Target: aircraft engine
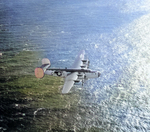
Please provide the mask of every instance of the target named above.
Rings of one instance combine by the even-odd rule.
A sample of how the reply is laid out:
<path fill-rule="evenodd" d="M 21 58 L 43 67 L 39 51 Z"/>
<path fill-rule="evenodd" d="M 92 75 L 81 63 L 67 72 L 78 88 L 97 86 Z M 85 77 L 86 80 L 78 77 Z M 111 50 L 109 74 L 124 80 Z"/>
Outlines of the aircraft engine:
<path fill-rule="evenodd" d="M 82 60 L 83 64 L 83 66 L 87 66 L 88 69 L 89 67 L 90 62 L 87 58 L 87 60 Z"/>
<path fill-rule="evenodd" d="M 83 80 L 85 77 L 85 75 L 83 74 L 79 74 L 77 75 L 79 80 Z"/>
<path fill-rule="evenodd" d="M 49 68 L 51 64 L 50 63 L 49 59 L 45 58 L 43 58 L 42 61 L 42 66 L 36 68 L 35 71 L 35 76 L 38 78 L 43 78 L 44 76 L 45 71 Z"/>

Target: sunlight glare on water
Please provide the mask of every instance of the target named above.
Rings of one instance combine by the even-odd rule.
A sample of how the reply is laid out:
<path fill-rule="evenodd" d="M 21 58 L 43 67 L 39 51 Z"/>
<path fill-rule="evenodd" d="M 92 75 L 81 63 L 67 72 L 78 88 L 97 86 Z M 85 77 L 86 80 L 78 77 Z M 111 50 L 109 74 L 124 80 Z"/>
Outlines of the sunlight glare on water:
<path fill-rule="evenodd" d="M 86 90 L 89 94 L 82 96 L 83 103 L 80 108 L 84 109 L 82 105 L 89 108 L 87 111 L 94 114 L 89 114 L 89 122 L 98 127 L 106 130 L 117 131 L 148 131 L 150 128 L 149 122 L 150 120 L 150 88 L 150 79 L 149 81 L 150 73 L 150 40 L 150 15 L 147 14 L 139 18 L 134 21 L 127 26 L 115 30 L 113 34 L 101 36 L 97 35 L 90 37 L 87 42 L 93 47 L 96 45 L 100 45 L 92 49 L 87 48 L 88 54 L 90 54 L 89 57 L 92 63 L 92 68 L 100 69 L 102 72 L 100 80 L 89 80 L 86 85 Z M 102 45 L 107 42 L 107 45 Z"/>

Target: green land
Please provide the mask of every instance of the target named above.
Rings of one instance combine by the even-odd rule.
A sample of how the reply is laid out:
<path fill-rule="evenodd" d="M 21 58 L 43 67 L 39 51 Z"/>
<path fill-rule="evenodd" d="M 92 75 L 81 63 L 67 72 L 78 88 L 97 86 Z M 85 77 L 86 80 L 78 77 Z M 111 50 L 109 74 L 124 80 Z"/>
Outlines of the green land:
<path fill-rule="evenodd" d="M 35 131 L 43 131 L 50 130 L 48 131 L 57 130 L 63 131 L 65 130 L 69 130 L 73 129 L 72 124 L 68 119 L 76 113 L 75 111 L 78 100 L 78 94 L 73 94 L 61 95 L 61 89 L 64 83 L 63 79 L 58 77 L 46 76 L 42 79 L 37 79 L 34 75 L 34 70 L 36 66 L 40 64 L 41 59 L 39 57 L 37 52 L 31 51 L 22 51 L 14 54 L 4 53 L 3 54 L 0 59 L 0 92 L 1 108 L 0 110 L 2 114 L 3 120 L 1 130 Z"/>

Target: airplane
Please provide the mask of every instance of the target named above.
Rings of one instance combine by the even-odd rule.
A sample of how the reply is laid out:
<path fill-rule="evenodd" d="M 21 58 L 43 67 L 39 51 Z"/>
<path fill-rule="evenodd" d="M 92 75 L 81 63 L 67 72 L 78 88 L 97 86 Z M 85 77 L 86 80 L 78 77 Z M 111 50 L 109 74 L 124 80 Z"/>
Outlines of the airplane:
<path fill-rule="evenodd" d="M 75 82 L 76 83 L 83 81 L 82 82 L 82 86 L 84 82 L 84 81 L 92 78 L 96 78 L 100 77 L 100 72 L 98 71 L 94 71 L 90 69 L 89 70 L 89 65 L 90 61 L 88 59 L 84 59 L 85 53 L 85 52 L 86 51 L 82 50 L 77 57 L 71 68 L 66 68 L 62 69 L 58 68 L 48 68 L 52 65 L 51 64 L 49 60 L 50 59 L 44 58 L 42 60 L 42 65 L 39 67 L 35 68 L 35 76 L 38 78 L 43 78 L 44 76 L 44 74 L 55 76 L 57 76 L 65 78 L 65 82 L 62 89 L 62 94 L 67 94 L 73 86 Z"/>

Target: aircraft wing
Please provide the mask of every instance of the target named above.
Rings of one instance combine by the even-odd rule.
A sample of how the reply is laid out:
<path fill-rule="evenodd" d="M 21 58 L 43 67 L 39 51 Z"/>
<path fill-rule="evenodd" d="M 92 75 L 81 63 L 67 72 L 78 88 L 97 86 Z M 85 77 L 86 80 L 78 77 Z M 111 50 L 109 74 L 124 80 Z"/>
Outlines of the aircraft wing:
<path fill-rule="evenodd" d="M 72 66 L 71 68 L 82 68 L 80 67 L 82 64 L 82 60 L 84 60 L 85 51 L 83 49 L 79 54 L 75 60 L 75 61 Z"/>
<path fill-rule="evenodd" d="M 68 93 L 74 84 L 74 80 L 78 79 L 77 78 L 77 72 L 76 72 L 69 74 L 65 79 L 65 81 L 62 91 L 63 94 Z"/>
<path fill-rule="evenodd" d="M 78 76 L 77 77 L 78 72 L 73 72 L 69 74 L 65 79 L 65 81 L 62 91 L 63 94 L 68 93 L 74 84 L 74 81 L 77 80 Z M 80 67 L 82 64 L 82 60 L 84 59 L 85 51 L 83 51 L 85 50 L 81 51 L 75 60 L 75 61 L 72 66 L 71 68 L 74 69 L 72 68 L 81 69 L 81 67 Z"/>

